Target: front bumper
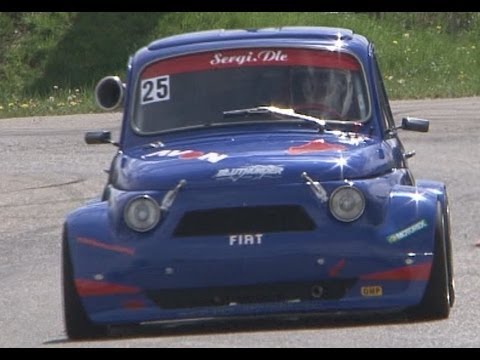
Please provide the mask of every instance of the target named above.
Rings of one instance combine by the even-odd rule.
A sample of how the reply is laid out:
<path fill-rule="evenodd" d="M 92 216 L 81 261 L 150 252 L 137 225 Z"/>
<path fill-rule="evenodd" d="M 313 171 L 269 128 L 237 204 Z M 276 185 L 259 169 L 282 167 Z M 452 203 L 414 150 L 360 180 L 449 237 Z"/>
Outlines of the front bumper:
<path fill-rule="evenodd" d="M 389 310 L 396 311 L 413 306 L 421 302 L 427 283 L 431 266 L 431 255 L 415 256 L 415 263 L 405 266 L 405 260 L 412 259 L 411 255 L 405 258 L 379 259 L 360 259 L 364 264 L 378 269 L 380 262 L 384 267 L 387 262 L 404 266 L 395 266 L 383 271 L 362 273 L 355 277 L 350 273 L 357 259 L 353 258 L 342 258 L 334 263 L 325 259 L 322 265 L 317 262 L 318 270 L 314 273 L 292 276 L 286 281 L 282 281 L 281 273 L 271 273 L 269 282 L 257 282 L 254 277 L 230 278 L 227 271 L 219 287 L 219 278 L 207 280 L 202 276 L 198 277 L 190 272 L 190 284 L 186 284 L 180 278 L 175 280 L 175 271 L 181 272 L 181 266 L 176 268 L 140 270 L 134 273 L 128 269 L 123 274 L 118 271 L 103 274 L 102 280 L 89 280 L 77 278 L 77 289 L 87 312 L 93 322 L 101 324 L 114 324 L 137 323 L 166 320 L 259 316 L 261 315 L 316 314 L 344 312 L 381 311 Z M 151 279 L 157 277 L 162 281 L 157 281 L 158 287 L 144 287 L 139 285 L 152 284 Z M 196 281 L 205 286 L 192 286 Z M 288 268 L 288 263 L 284 262 L 283 267 Z M 248 267 L 248 261 L 244 260 L 244 265 Z M 135 276 L 140 281 L 134 282 Z M 99 287 L 104 290 L 96 291 Z"/>

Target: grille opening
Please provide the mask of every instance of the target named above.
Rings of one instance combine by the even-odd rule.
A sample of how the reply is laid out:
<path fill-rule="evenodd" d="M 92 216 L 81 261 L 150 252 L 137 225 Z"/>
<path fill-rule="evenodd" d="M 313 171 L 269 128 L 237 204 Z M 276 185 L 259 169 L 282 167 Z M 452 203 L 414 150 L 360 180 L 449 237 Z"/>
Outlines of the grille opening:
<path fill-rule="evenodd" d="M 248 304 L 272 302 L 281 302 L 293 300 L 307 301 L 314 300 L 337 300 L 343 298 L 348 290 L 356 283 L 356 279 L 346 279 L 324 280 L 316 282 L 280 283 L 238 286 L 232 287 L 219 287 L 180 289 L 147 290 L 147 295 L 160 307 L 166 309 L 225 306 L 233 303 L 238 304 Z M 312 292 L 312 288 L 322 286 L 322 292 L 321 296 Z"/>
<path fill-rule="evenodd" d="M 178 237 L 199 236 L 224 235 L 240 233 L 262 233 L 277 232 L 300 231 L 311 231 L 315 229 L 315 224 L 310 217 L 301 206 L 293 205 L 275 206 L 241 207 L 193 211 L 185 213 L 174 231 L 174 236 Z"/>

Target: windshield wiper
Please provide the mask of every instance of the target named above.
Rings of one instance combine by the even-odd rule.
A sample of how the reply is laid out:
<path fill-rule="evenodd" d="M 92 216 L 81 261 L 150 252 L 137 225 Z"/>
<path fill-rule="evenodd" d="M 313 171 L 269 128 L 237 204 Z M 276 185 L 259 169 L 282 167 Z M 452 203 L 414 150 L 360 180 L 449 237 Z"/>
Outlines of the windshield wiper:
<path fill-rule="evenodd" d="M 285 116 L 292 118 L 299 119 L 314 123 L 319 127 L 320 131 L 324 131 L 326 123 L 324 120 L 314 117 L 297 113 L 292 109 L 285 109 L 272 106 L 260 106 L 258 107 L 226 111 L 222 112 L 224 116 L 238 116 L 254 114 L 273 114 Z"/>

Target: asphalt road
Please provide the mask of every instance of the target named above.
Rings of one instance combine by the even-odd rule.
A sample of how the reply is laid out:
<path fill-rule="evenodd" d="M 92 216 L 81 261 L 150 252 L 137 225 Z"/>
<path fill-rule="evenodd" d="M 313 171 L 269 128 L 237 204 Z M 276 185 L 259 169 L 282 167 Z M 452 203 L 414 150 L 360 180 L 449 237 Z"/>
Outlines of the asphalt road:
<path fill-rule="evenodd" d="M 480 185 L 477 177 L 480 173 L 479 148 L 480 120 L 480 98 L 393 102 L 393 109 L 398 123 L 402 116 L 408 115 L 431 119 L 430 134 L 402 132 L 401 136 L 407 150 L 416 150 L 417 155 L 409 161 L 415 177 L 443 181 L 448 185 L 450 199 L 457 294 L 456 304 L 448 320 L 425 322 L 408 322 L 397 319 L 372 318 L 356 320 L 319 319 L 304 322 L 252 321 L 235 324 L 205 324 L 193 326 L 119 330 L 104 341 L 68 342 L 63 328 L 60 263 L 61 226 L 66 213 L 99 194 L 106 180 L 104 171 L 108 166 L 116 148 L 108 145 L 88 146 L 83 142 L 84 132 L 90 130 L 109 129 L 118 137 L 120 114 L 82 115 L 40 118 L 0 119 L 0 347 L 369 347 L 480 347 L 480 247 L 474 246 L 480 240 L 478 215 L 480 211 Z"/>

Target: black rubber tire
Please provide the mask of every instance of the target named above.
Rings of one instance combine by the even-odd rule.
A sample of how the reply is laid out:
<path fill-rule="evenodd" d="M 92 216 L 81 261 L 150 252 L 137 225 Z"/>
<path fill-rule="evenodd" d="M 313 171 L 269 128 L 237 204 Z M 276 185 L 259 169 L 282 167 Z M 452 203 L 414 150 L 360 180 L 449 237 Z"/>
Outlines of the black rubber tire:
<path fill-rule="evenodd" d="M 449 291 L 450 285 L 448 266 L 448 259 L 446 251 L 446 231 L 444 213 L 441 204 L 437 202 L 437 210 L 435 230 L 435 244 L 432 267 L 430 276 L 425 293 L 420 304 L 413 309 L 411 314 L 420 319 L 435 320 L 445 319 L 449 317 L 450 309 L 450 296 Z"/>
<path fill-rule="evenodd" d="M 108 326 L 102 326 L 93 324 L 88 317 L 82 305 L 74 283 L 72 267 L 68 245 L 64 234 L 62 242 L 62 273 L 63 291 L 64 319 L 65 327 L 68 338 L 73 340 L 94 339 L 102 337 L 107 335 Z"/>
<path fill-rule="evenodd" d="M 455 290 L 454 277 L 453 256 L 453 252 L 451 238 L 451 229 L 450 216 L 448 196 L 445 190 L 445 203 L 444 207 L 445 231 L 445 242 L 446 246 L 447 266 L 449 281 L 449 289 L 450 303 L 450 307 L 453 307 L 455 300 Z"/>

